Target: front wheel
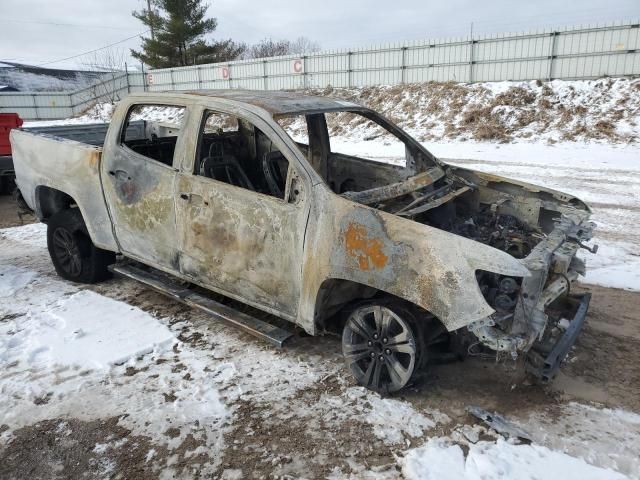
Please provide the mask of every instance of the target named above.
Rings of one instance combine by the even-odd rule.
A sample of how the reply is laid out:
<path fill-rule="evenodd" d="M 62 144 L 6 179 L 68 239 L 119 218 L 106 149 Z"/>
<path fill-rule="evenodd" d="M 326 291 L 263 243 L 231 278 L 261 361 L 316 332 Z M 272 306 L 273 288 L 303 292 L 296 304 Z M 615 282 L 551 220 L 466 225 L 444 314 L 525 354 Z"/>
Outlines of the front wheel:
<path fill-rule="evenodd" d="M 416 321 L 412 313 L 402 306 L 383 302 L 369 302 L 358 306 L 350 313 L 344 328 L 342 338 L 342 350 L 347 364 L 358 383 L 372 390 L 382 393 L 395 392 L 405 387 L 414 377 L 426 352 L 422 351 Z"/>
<path fill-rule="evenodd" d="M 115 262 L 115 253 L 100 249 L 92 243 L 81 215 L 79 209 L 74 208 L 61 211 L 54 215 L 47 223 L 47 246 L 56 271 L 63 279 L 81 283 L 95 283 L 110 277 L 108 266 Z"/>

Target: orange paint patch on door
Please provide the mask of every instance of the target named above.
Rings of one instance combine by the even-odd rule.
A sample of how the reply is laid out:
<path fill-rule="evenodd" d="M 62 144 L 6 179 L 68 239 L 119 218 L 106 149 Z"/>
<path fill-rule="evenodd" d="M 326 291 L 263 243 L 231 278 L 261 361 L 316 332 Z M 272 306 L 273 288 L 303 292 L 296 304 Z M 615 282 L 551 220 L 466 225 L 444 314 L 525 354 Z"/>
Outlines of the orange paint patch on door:
<path fill-rule="evenodd" d="M 388 263 L 388 258 L 383 252 L 383 241 L 379 238 L 370 238 L 366 229 L 363 225 L 351 223 L 348 227 L 345 233 L 345 243 L 347 254 L 353 257 L 357 260 L 360 269 L 364 270 L 377 269 L 383 268 Z"/>

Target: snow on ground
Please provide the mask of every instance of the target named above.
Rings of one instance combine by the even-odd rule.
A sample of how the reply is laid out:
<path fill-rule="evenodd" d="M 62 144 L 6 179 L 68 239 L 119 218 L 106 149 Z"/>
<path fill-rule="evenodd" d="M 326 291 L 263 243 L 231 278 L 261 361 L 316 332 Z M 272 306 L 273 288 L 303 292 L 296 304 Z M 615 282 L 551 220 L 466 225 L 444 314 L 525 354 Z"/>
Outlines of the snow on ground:
<path fill-rule="evenodd" d="M 36 276 L 36 273 L 21 268 L 8 265 L 2 265 L 0 268 L 0 298 L 12 296 L 16 292 L 33 281 Z"/>
<path fill-rule="evenodd" d="M 448 82 L 429 82 L 421 84 L 351 88 L 312 89 L 309 93 L 349 100 L 369 107 L 383 114 L 421 141 L 514 141 L 538 143 L 576 141 L 592 141 L 604 143 L 620 143 L 637 142 L 640 137 L 640 82 L 636 79 L 604 79 L 575 81 L 555 80 L 550 82 L 530 81 L 515 82 L 511 81 L 467 84 Z M 357 118 L 343 113 L 328 123 L 332 135 L 341 135 L 343 131 L 356 131 L 363 125 Z"/>
<path fill-rule="evenodd" d="M 98 103 L 79 116 L 67 119 L 57 120 L 25 121 L 22 128 L 39 127 L 70 125 L 76 125 L 100 123 L 109 123 L 116 105 L 109 103 Z"/>
<path fill-rule="evenodd" d="M 466 456 L 459 444 L 452 444 L 447 438 L 432 438 L 422 447 L 409 451 L 403 461 L 403 473 L 408 480 L 497 480 L 507 478 L 511 480 L 534 480 L 548 478 L 561 478 L 565 480 L 624 480 L 626 476 L 612 470 L 595 467 L 578 458 L 537 445 L 514 445 L 500 438 L 495 442 L 482 441 L 468 446 L 469 450 Z"/>
<path fill-rule="evenodd" d="M 519 423 L 531 436 L 534 442 L 576 457 L 580 457 L 590 464 L 598 465 L 622 472 L 627 472 L 633 478 L 640 478 L 640 458 L 637 453 L 640 449 L 640 414 L 618 409 L 600 408 L 575 402 L 571 402 L 563 406 L 558 416 L 549 416 L 538 412 L 519 418 Z"/>
<path fill-rule="evenodd" d="M 87 290 L 82 290 L 60 300 L 52 307 L 42 312 L 33 310 L 19 320 L 8 321 L 0 329 L 0 348 L 7 354 L 2 360 L 7 363 L 21 362 L 27 367 L 35 366 L 54 367 L 58 365 L 103 370 L 115 365 L 123 364 L 130 359 L 155 351 L 160 352 L 169 351 L 176 339 L 169 330 L 143 311 Z M 10 337 L 10 346 L 1 348 Z M 36 276 L 36 272 L 29 272 L 32 279 Z"/>
<path fill-rule="evenodd" d="M 398 460 L 407 478 L 545 478 L 544 472 L 567 472 L 568 478 L 603 479 L 638 478 L 639 467 L 632 453 L 640 447 L 639 416 L 624 411 L 601 409 L 575 404 L 568 407 L 565 426 L 542 415 L 521 419 L 521 424 L 535 434 L 535 445 L 511 445 L 497 436 L 497 441 L 478 440 L 477 427 L 459 426 L 455 429 L 473 442 L 461 440 L 461 435 L 441 436 L 431 433 L 452 422 L 447 415 L 434 409 L 418 409 L 403 399 L 384 399 L 360 387 L 346 387 L 341 393 L 327 392 L 315 400 L 299 394 L 314 385 L 334 383 L 342 365 L 337 356 L 323 359 L 313 354 L 304 358 L 271 349 L 218 326 L 212 344 L 197 348 L 178 339 L 187 332 L 198 332 L 198 314 L 192 314 L 190 322 L 151 314 L 111 298 L 56 278 L 45 249 L 45 227 L 38 224 L 0 230 L 2 277 L 22 278 L 11 283 L 12 294 L 0 305 L 0 424 L 11 427 L 0 435 L 0 446 L 11 441 L 14 429 L 46 419 L 65 417 L 87 420 L 116 415 L 120 417 L 119 423 L 171 450 L 177 448 L 193 432 L 213 460 L 203 471 L 213 473 L 225 448 L 223 433 L 233 426 L 235 402 L 242 401 L 266 408 L 256 410 L 263 420 L 281 423 L 300 421 L 309 432 L 321 431 L 320 425 L 354 422 L 369 425 L 377 439 L 398 449 Z M 392 471 L 371 469 L 353 463 L 352 471 L 360 471 L 359 477 L 396 478 Z M 306 462 L 291 451 L 292 465 Z M 114 445 L 98 444 L 96 450 L 108 452 Z M 582 418 L 582 427 L 576 433 L 569 428 Z M 178 429 L 175 438 L 163 434 L 172 428 Z M 340 469 L 334 470 L 333 478 L 345 478 Z M 158 460 L 151 449 L 147 454 L 151 462 Z M 458 444 L 470 449 L 466 459 Z"/>

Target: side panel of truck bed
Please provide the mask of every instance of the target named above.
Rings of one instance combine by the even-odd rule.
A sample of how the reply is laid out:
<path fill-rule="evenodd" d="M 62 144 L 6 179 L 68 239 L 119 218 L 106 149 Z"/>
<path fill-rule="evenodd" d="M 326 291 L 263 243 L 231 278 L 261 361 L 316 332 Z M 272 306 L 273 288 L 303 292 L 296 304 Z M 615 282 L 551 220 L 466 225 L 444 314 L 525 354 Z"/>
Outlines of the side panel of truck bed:
<path fill-rule="evenodd" d="M 28 205 L 41 217 L 42 213 L 37 201 L 38 189 L 42 187 L 49 187 L 65 193 L 73 198 L 80 209 L 92 240 L 96 246 L 113 251 L 118 250 L 102 191 L 100 167 L 102 151 L 99 147 L 57 137 L 17 130 L 12 130 L 11 138 L 14 165 L 18 187 Z"/>
<path fill-rule="evenodd" d="M 27 126 L 22 129 L 32 132 L 49 135 L 77 141 L 86 144 L 98 146 L 102 146 L 104 142 L 110 123 L 96 123 L 94 124 L 60 125 L 37 127 L 31 127 Z M 129 124 L 127 128 L 127 138 L 134 139 L 144 139 L 145 135 L 146 121 L 134 121 Z"/>

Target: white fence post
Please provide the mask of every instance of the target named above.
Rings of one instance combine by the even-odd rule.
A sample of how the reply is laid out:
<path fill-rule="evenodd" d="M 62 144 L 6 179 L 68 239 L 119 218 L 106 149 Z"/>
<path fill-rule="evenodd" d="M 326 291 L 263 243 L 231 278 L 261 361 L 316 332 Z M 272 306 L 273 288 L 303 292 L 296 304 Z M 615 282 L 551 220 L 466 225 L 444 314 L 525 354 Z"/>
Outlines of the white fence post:
<path fill-rule="evenodd" d="M 303 77 L 303 87 L 305 90 L 308 89 L 308 81 L 307 62 L 307 58 L 309 58 L 305 55 L 304 54 L 302 58 L 303 66 L 303 73 L 302 71 Z"/>
<path fill-rule="evenodd" d="M 552 39 L 551 40 L 549 60 L 549 66 L 547 79 L 550 81 L 553 79 L 553 73 L 554 69 L 553 69 L 556 56 L 557 38 L 560 32 L 554 31 L 551 34 Z"/>
<path fill-rule="evenodd" d="M 469 53 L 469 83 L 473 83 L 474 81 L 474 67 L 475 63 L 474 56 L 475 42 L 472 36 L 469 43 L 470 52 Z"/>
<path fill-rule="evenodd" d="M 263 88 L 265 91 L 268 90 L 268 86 L 267 67 L 267 60 L 263 60 L 262 64 L 263 80 Z"/>
<path fill-rule="evenodd" d="M 406 52 L 408 48 L 407 46 L 403 46 L 402 48 L 401 46 L 401 84 L 405 84 L 406 82 Z"/>

